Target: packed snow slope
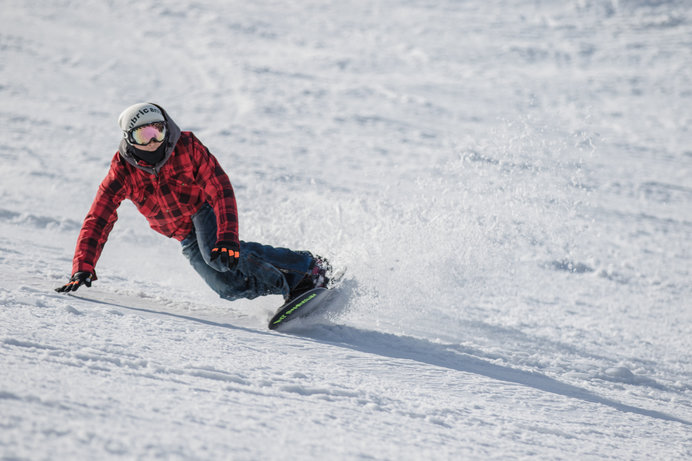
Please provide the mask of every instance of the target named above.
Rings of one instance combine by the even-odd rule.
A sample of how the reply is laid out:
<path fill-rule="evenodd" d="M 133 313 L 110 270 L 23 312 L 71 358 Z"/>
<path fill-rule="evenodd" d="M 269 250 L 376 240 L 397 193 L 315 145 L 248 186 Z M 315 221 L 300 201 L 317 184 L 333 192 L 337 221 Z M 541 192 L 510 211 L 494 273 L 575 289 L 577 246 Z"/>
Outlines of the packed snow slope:
<path fill-rule="evenodd" d="M 0 12 L 0 459 L 603 459 L 690 459 L 692 450 L 692 8 L 686 0 L 262 1 L 138 1 L 2 0 Z M 153 232 L 129 201 L 125 203 L 97 268 L 99 281 L 69 297 L 52 291 L 68 279 L 78 230 L 121 137 L 115 120 L 122 109 L 140 100 L 160 103 L 184 129 L 193 130 L 220 160 L 236 189 L 242 239 L 318 252 L 346 271 L 341 305 L 285 334 L 267 331 L 265 323 L 282 300 L 277 297 L 231 303 L 217 298 L 188 266 L 177 243 Z"/>

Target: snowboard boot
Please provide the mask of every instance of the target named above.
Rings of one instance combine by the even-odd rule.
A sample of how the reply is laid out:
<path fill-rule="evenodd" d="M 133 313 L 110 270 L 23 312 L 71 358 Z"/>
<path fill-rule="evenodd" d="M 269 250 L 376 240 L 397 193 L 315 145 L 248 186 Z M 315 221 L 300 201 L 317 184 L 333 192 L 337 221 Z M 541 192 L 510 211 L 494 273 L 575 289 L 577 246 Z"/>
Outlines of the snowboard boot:
<path fill-rule="evenodd" d="M 308 274 L 290 291 L 288 301 L 312 289 L 320 287 L 327 287 L 330 280 L 329 275 L 331 274 L 332 268 L 328 260 L 320 256 L 315 256 L 310 266 Z"/>

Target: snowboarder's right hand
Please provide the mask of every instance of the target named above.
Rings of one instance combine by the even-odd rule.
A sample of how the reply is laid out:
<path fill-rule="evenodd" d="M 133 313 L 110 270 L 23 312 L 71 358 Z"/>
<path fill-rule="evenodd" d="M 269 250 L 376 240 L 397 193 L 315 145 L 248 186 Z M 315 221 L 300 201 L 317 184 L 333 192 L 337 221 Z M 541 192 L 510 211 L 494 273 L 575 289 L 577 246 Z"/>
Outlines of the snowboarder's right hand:
<path fill-rule="evenodd" d="M 55 291 L 60 292 L 66 292 L 75 291 L 82 285 L 91 286 L 93 275 L 92 273 L 85 271 L 81 271 L 75 273 L 70 279 L 69 283 L 65 284 L 65 285 L 55 289 Z"/>

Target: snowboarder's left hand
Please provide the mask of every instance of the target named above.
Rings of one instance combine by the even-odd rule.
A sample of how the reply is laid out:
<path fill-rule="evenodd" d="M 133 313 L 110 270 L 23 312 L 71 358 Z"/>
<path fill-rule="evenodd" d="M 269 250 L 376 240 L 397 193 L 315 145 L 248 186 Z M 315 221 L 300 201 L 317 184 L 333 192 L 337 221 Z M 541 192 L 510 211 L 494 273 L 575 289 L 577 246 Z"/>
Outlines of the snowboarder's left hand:
<path fill-rule="evenodd" d="M 92 273 L 85 271 L 81 271 L 75 273 L 70 279 L 69 283 L 55 289 L 55 291 L 60 292 L 66 292 L 75 291 L 82 285 L 86 285 L 87 287 L 91 287 L 91 283 L 94 278 Z"/>
<path fill-rule="evenodd" d="M 239 244 L 235 242 L 221 241 L 216 243 L 215 247 L 211 250 L 210 261 L 220 259 L 221 263 L 228 267 L 232 270 L 235 269 L 238 263 L 240 255 L 239 250 Z"/>

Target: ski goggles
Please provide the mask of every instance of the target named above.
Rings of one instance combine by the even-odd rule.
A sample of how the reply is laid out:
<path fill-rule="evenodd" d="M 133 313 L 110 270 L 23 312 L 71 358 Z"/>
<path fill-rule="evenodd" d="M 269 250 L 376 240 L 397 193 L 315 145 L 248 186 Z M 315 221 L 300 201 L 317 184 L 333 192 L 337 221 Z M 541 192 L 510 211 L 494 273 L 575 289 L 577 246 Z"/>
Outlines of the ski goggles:
<path fill-rule="evenodd" d="M 166 126 L 165 122 L 156 122 L 134 128 L 128 132 L 128 139 L 132 144 L 141 145 L 147 145 L 153 141 L 156 142 L 162 142 L 166 136 Z"/>

